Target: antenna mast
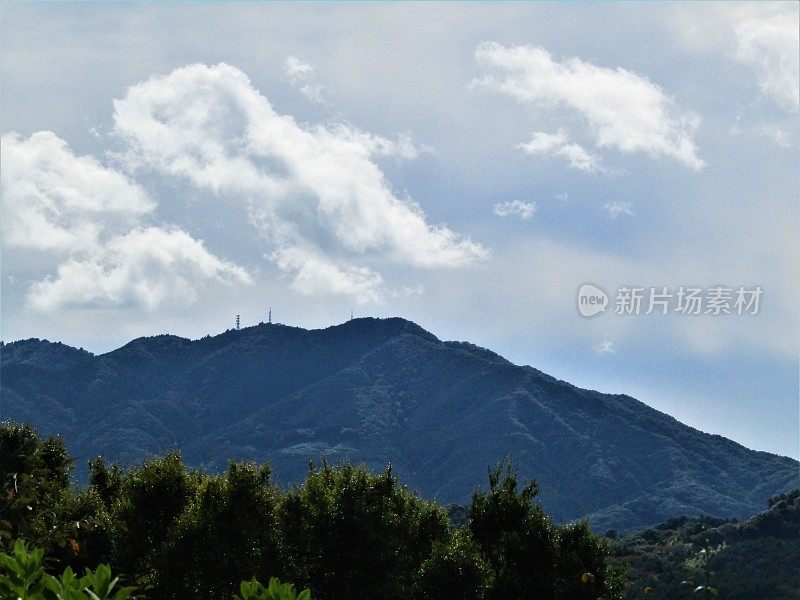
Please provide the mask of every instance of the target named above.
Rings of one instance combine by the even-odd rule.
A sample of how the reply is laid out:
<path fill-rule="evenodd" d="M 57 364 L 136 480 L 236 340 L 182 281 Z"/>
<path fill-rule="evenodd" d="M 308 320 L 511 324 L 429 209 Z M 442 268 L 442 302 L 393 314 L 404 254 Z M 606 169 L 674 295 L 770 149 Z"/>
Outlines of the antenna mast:
<path fill-rule="evenodd" d="M 272 324 L 272 314 L 271 307 L 269 308 L 268 319 L 268 323 L 271 324 Z"/>
<path fill-rule="evenodd" d="M 239 330 L 240 328 L 240 316 L 238 313 L 236 316 L 236 330 Z"/>

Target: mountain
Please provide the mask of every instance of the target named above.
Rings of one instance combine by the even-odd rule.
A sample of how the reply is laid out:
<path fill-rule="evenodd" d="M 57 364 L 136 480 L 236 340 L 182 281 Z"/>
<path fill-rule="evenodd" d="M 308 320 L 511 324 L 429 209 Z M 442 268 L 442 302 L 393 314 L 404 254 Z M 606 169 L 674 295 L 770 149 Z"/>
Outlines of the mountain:
<path fill-rule="evenodd" d="M 719 597 L 731 600 L 798 600 L 800 595 L 800 517 L 800 490 L 769 499 L 767 509 L 754 517 L 741 521 L 710 518 L 676 518 L 652 528 L 612 540 L 613 563 L 627 566 L 628 598 L 634 598 L 647 587 L 651 587 L 659 599 L 675 600 L 688 598 L 693 588 L 705 582 L 703 557 L 700 553 L 704 548 L 709 555 L 710 585 L 718 589 Z"/>
<path fill-rule="evenodd" d="M 32 422 L 41 432 L 63 435 L 72 454 L 82 461 L 100 454 L 126 464 L 178 447 L 188 463 L 217 471 L 233 458 L 270 462 L 277 480 L 285 485 L 304 479 L 309 460 L 357 461 L 377 470 L 391 463 L 398 476 L 423 495 L 445 503 L 465 503 L 474 489 L 485 486 L 487 467 L 509 455 L 518 463 L 521 476 L 539 479 L 544 506 L 560 521 L 588 515 L 594 528 L 623 530 L 656 524 L 678 514 L 740 517 L 755 514 L 769 497 L 797 486 L 798 464 L 795 460 L 749 449 L 720 436 L 702 433 L 625 395 L 612 395 L 581 389 L 529 367 L 515 365 L 491 351 L 467 343 L 442 341 L 409 320 L 395 319 L 357 319 L 318 331 L 267 323 L 194 341 L 169 335 L 137 339 L 118 349 L 98 356 L 47 341 L 27 340 L 3 345 L 0 360 L 0 403 L 3 419 Z"/>

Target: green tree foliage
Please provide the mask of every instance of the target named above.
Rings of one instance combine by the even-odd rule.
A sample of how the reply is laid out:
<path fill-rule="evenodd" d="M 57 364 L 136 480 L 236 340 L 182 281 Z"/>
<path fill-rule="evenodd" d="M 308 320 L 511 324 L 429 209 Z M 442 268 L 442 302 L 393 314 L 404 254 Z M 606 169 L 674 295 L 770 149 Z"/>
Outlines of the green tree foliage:
<path fill-rule="evenodd" d="M 360 597 L 391 599 L 408 598 L 415 574 L 435 543 L 446 540 L 449 533 L 449 523 L 443 510 L 434 504 L 423 500 L 399 486 L 390 468 L 378 475 L 373 475 L 363 468 L 346 465 L 336 468 L 324 463 L 321 469 L 311 469 L 305 484 L 288 492 L 282 503 L 281 520 L 286 550 L 287 569 L 292 579 L 310 587 L 318 598 L 335 600 Z"/>
<path fill-rule="evenodd" d="M 492 600 L 510 598 L 521 600 L 540 598 L 553 598 L 555 594 L 555 571 L 556 549 L 553 526 L 539 505 L 532 501 L 539 491 L 535 482 L 530 482 L 518 489 L 517 474 L 508 461 L 489 472 L 489 492 L 475 492 L 469 510 L 469 530 L 494 572 L 494 580 L 488 596 Z"/>
<path fill-rule="evenodd" d="M 90 486 L 81 490 L 69 484 L 72 463 L 59 439 L 40 439 L 29 426 L 1 425 L 3 491 L 0 508 L 5 516 L 4 548 L 10 550 L 10 538 L 20 538 L 43 550 L 31 550 L 20 540 L 2 560 L 2 584 L 9 597 L 47 598 L 124 600 L 132 592 L 110 573 L 122 573 L 126 584 L 135 585 L 137 596 L 154 600 L 185 600 L 228 598 L 298 600 L 344 600 L 367 598 L 449 600 L 539 599 L 543 600 L 622 599 L 620 579 L 608 566 L 606 544 L 583 523 L 560 527 L 553 524 L 535 500 L 538 490 L 535 481 L 519 485 L 516 472 L 508 462 L 490 472 L 488 492 L 475 493 L 461 527 L 452 526 L 443 507 L 424 500 L 398 483 L 390 468 L 376 475 L 359 466 L 323 464 L 311 469 L 304 483 L 283 492 L 271 482 L 269 467 L 234 462 L 219 476 L 186 469 L 178 453 L 170 453 L 126 470 L 98 459 L 90 462 Z M 273 577 L 296 582 L 304 591 L 298 593 Z"/>
<path fill-rule="evenodd" d="M 106 461 L 101 456 L 88 461 L 90 487 L 95 490 L 101 500 L 106 508 L 110 508 L 113 503 L 120 495 L 122 484 L 122 471 L 118 464 L 107 465 Z"/>
<path fill-rule="evenodd" d="M 197 482 L 186 469 L 178 453 L 170 452 L 163 457 L 155 458 L 128 472 L 122 480 L 120 494 L 111 507 L 113 554 L 117 568 L 133 577 L 141 584 L 148 585 L 157 582 L 165 564 L 165 550 L 171 528 L 189 504 Z"/>
<path fill-rule="evenodd" d="M 279 500 L 278 490 L 269 483 L 270 472 L 268 467 L 232 463 L 225 475 L 203 478 L 186 508 L 175 521 L 169 533 L 164 560 L 166 577 L 160 578 L 160 587 L 168 597 L 181 597 L 189 591 L 194 599 L 231 597 L 236 589 L 233 584 L 253 576 L 264 577 L 276 572 L 280 546 L 276 513 Z"/>
<path fill-rule="evenodd" d="M 7 424 L 0 427 L 0 472 L 2 488 L 2 505 L 0 509 L 0 516 L 4 521 L 3 526 L 8 533 L 4 539 L 21 536 L 44 545 L 65 519 L 62 513 L 69 496 L 70 475 L 73 464 L 62 441 L 54 437 L 41 439 L 30 425 Z"/>
<path fill-rule="evenodd" d="M 610 568 L 607 564 L 609 549 L 607 542 L 602 538 L 592 533 L 586 520 L 560 528 L 557 534 L 557 558 L 555 567 L 556 575 L 556 598 L 566 600 L 595 600 L 605 589 L 605 598 L 624 597 L 624 577 L 621 569 Z"/>
<path fill-rule="evenodd" d="M 14 538 L 23 538 L 40 547 L 53 559 L 78 569 L 98 563 L 108 552 L 108 540 L 105 532 L 109 524 L 100 498 L 91 489 L 77 490 L 71 486 L 71 474 L 74 464 L 61 440 L 54 437 L 40 438 L 30 425 L 9 424 L 0 425 L 0 549 L 10 550 L 9 541 Z"/>
<path fill-rule="evenodd" d="M 767 510 L 745 521 L 727 520 L 708 517 L 673 519 L 654 528 L 629 534 L 611 542 L 612 563 L 628 565 L 627 588 L 630 597 L 638 597 L 649 587 L 658 598 L 670 600 L 719 597 L 729 600 L 749 600 L 767 598 L 771 600 L 797 600 L 800 596 L 800 521 L 800 492 L 796 490 L 769 500 Z"/>
<path fill-rule="evenodd" d="M 608 567 L 605 560 L 608 550 L 604 541 L 590 531 L 586 521 L 560 528 L 555 526 L 535 499 L 539 491 L 536 482 L 529 482 L 520 487 L 516 471 L 507 459 L 489 473 L 489 492 L 476 492 L 468 509 L 470 533 L 493 571 L 493 579 L 487 595 L 490 600 L 512 598 L 519 599 L 557 599 L 572 600 L 623 597 L 622 575 Z"/>
<path fill-rule="evenodd" d="M 415 596 L 424 599 L 483 600 L 491 586 L 492 571 L 481 554 L 479 549 L 465 528 L 456 532 L 449 543 L 436 545 L 430 557 L 423 562 L 418 575 Z"/>

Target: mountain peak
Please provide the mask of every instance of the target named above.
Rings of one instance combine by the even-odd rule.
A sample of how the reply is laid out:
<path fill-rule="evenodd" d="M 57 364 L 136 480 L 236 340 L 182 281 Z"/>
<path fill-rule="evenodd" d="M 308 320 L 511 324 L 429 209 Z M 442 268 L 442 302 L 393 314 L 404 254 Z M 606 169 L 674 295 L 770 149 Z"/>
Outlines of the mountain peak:
<path fill-rule="evenodd" d="M 376 333 L 393 336 L 407 334 L 416 336 L 433 341 L 438 341 L 438 338 L 417 324 L 409 320 L 397 316 L 385 318 L 365 317 L 354 318 L 341 324 L 328 327 L 323 331 L 337 331 L 345 332 L 350 335 L 362 335 L 367 333 L 372 334 Z"/>
<path fill-rule="evenodd" d="M 0 342 L 0 354 L 3 366 L 14 364 L 23 365 L 50 370 L 63 370 L 93 356 L 93 354 L 81 348 L 75 348 L 59 342 L 52 342 L 46 339 L 29 338 L 8 343 Z"/>
<path fill-rule="evenodd" d="M 3 349 L 0 395 L 5 418 L 31 422 L 45 434 L 60 433 L 78 456 L 104 455 L 127 464 L 178 446 L 188 464 L 223 470 L 231 458 L 271 463 L 276 480 L 289 484 L 305 477 L 309 460 L 350 461 L 378 470 L 391 463 L 400 477 L 425 496 L 444 502 L 464 503 L 484 483 L 486 468 L 511 455 L 518 465 L 520 478 L 539 480 L 544 506 L 561 521 L 588 516 L 594 527 L 625 529 L 654 524 L 677 514 L 740 517 L 755 513 L 768 497 L 796 486 L 797 461 L 752 451 L 730 441 L 698 431 L 627 396 L 603 394 L 578 388 L 528 367 L 516 366 L 495 353 L 465 342 L 444 342 L 412 321 L 397 318 L 358 318 L 319 330 L 263 323 L 194 340 L 168 335 L 140 338 L 114 351 L 97 357 L 83 353 L 80 363 L 63 363 L 63 372 L 5 368 L 23 356 L 37 355 L 39 363 L 51 355 Z M 87 436 L 85 431 L 103 431 L 101 436 Z M 29 346 L 48 348 L 47 344 L 29 342 Z"/>

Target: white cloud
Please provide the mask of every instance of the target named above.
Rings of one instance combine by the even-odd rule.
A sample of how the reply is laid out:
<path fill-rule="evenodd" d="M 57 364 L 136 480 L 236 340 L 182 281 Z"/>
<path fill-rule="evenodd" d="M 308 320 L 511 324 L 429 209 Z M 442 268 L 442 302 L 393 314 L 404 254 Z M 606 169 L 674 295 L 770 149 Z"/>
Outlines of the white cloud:
<path fill-rule="evenodd" d="M 618 202 L 614 202 L 606 203 L 603 208 L 608 214 L 609 218 L 616 219 L 620 215 L 628 215 L 633 217 L 634 213 L 630 202 Z"/>
<path fill-rule="evenodd" d="M 679 40 L 692 50 L 697 51 L 721 53 L 752 69 L 755 75 L 756 82 L 762 93 L 790 111 L 798 112 L 800 81 L 800 32 L 797 24 L 800 19 L 800 5 L 796 2 L 763 2 L 724 3 L 694 3 L 680 4 L 670 8 L 671 24 Z"/>
<path fill-rule="evenodd" d="M 748 135 L 752 135 L 766 137 L 772 140 L 780 146 L 785 147 L 791 147 L 795 136 L 789 131 L 790 127 L 786 127 L 777 123 L 763 122 L 752 124 L 743 124 L 744 113 L 740 111 L 730 129 L 731 136 Z"/>
<path fill-rule="evenodd" d="M 594 349 L 598 354 L 612 354 L 617 352 L 614 346 L 614 342 L 611 340 L 604 340 L 595 346 Z"/>
<path fill-rule="evenodd" d="M 314 72 L 313 66 L 300 60 L 294 56 L 290 56 L 286 59 L 284 67 L 286 75 L 288 76 L 293 83 L 308 80 L 313 76 Z"/>
<path fill-rule="evenodd" d="M 273 248 L 270 256 L 279 268 L 295 276 L 294 287 L 305 293 L 348 293 L 363 299 L 382 283 L 380 276 L 353 261 L 375 258 L 420 267 L 457 267 L 466 265 L 487 254 L 483 247 L 443 226 L 430 226 L 418 205 L 393 193 L 375 159 L 381 156 L 413 157 L 418 152 L 407 137 L 394 141 L 341 124 L 311 126 L 297 123 L 291 116 L 278 114 L 242 71 L 225 63 L 210 67 L 196 63 L 132 87 L 123 99 L 114 101 L 115 130 L 131 147 L 125 158 L 131 168 L 148 168 L 188 180 L 194 185 L 230 199 L 246 202 L 252 220 Z"/>
<path fill-rule="evenodd" d="M 763 7 L 750 6 L 734 12 L 734 30 L 737 42 L 737 46 L 735 55 L 738 60 L 754 69 L 759 87 L 761 91 L 789 110 L 797 112 L 800 104 L 800 31 L 798 25 L 798 4 L 787 2 Z"/>
<path fill-rule="evenodd" d="M 325 86 L 318 84 L 307 84 L 300 87 L 299 90 L 308 100 L 320 104 L 325 102 Z"/>
<path fill-rule="evenodd" d="M 93 157 L 75 155 L 64 141 L 51 132 L 38 132 L 26 140 L 14 133 L 2 136 L 3 243 L 6 247 L 55 252 L 58 256 L 57 277 L 36 282 L 29 288 L 27 300 L 34 309 L 50 311 L 69 306 L 116 306 L 137 304 L 152 309 L 166 301 L 184 304 L 194 302 L 199 288 L 210 281 L 250 283 L 250 278 L 244 270 L 209 253 L 201 243 L 180 230 L 140 226 L 140 220 L 155 209 L 155 204 L 141 188 L 121 173 L 102 165 Z"/>
<path fill-rule="evenodd" d="M 493 206 L 493 211 L 495 215 L 502 217 L 517 216 L 521 219 L 526 220 L 531 219 L 537 208 L 536 202 L 525 202 L 518 200 L 513 201 L 508 201 L 497 203 Z"/>
<path fill-rule="evenodd" d="M 295 290 L 307 295 L 321 295 L 330 294 L 351 295 L 360 303 L 375 302 L 381 300 L 382 277 L 368 268 L 336 264 L 313 250 L 295 246 L 289 246 L 276 251 L 272 257 L 280 269 L 295 274 L 292 285 Z"/>
<path fill-rule="evenodd" d="M 599 157 L 591 154 L 578 144 L 569 142 L 567 133 L 562 128 L 552 135 L 541 131 L 533 132 L 531 142 L 520 144 L 516 147 L 528 154 L 538 156 L 555 156 L 567 159 L 571 167 L 588 172 L 604 171 Z"/>
<path fill-rule="evenodd" d="M 699 170 L 705 165 L 698 155 L 693 136 L 699 124 L 699 116 L 679 110 L 672 99 L 657 85 L 645 77 L 621 68 L 613 69 L 593 65 L 578 58 L 573 58 L 558 62 L 543 48 L 531 46 L 508 47 L 492 42 L 479 44 L 476 50 L 476 58 L 482 65 L 500 70 L 498 75 L 488 75 L 473 84 L 511 96 L 520 102 L 550 109 L 565 106 L 584 115 L 597 148 L 615 147 L 624 153 L 643 152 L 654 158 L 662 156 L 674 158 L 693 170 Z"/>
<path fill-rule="evenodd" d="M 3 243 L 7 246 L 62 251 L 79 248 L 90 249 L 97 245 L 101 219 L 108 226 L 122 226 L 135 222 L 138 217 L 153 210 L 156 206 L 141 187 L 117 171 L 103 166 L 92 156 L 76 156 L 64 141 L 51 132 L 41 131 L 25 139 L 14 133 L 2 135 L 2 164 L 0 178 L 3 190 L 3 217 L 2 221 Z"/>
<path fill-rule="evenodd" d="M 284 65 L 284 72 L 294 86 L 309 100 L 316 103 L 324 103 L 326 90 L 325 86 L 321 84 L 311 82 L 314 76 L 314 67 L 311 65 L 302 61 L 294 56 L 288 56 Z"/>
<path fill-rule="evenodd" d="M 752 129 L 756 134 L 767 137 L 775 141 L 779 145 L 785 147 L 791 147 L 792 143 L 792 136 L 779 126 L 771 124 L 761 124 L 756 126 Z"/>
<path fill-rule="evenodd" d="M 251 284 L 250 276 L 240 267 L 219 259 L 207 251 L 202 243 L 180 230 L 166 230 L 154 227 L 135 229 L 124 235 L 112 237 L 100 248 L 84 258 L 73 258 L 59 265 L 56 280 L 47 279 L 36 283 L 29 289 L 28 300 L 35 309 L 50 311 L 69 306 L 114 306 L 139 305 L 151 310 L 166 302 L 190 304 L 197 300 L 198 288 L 210 281 Z"/>

